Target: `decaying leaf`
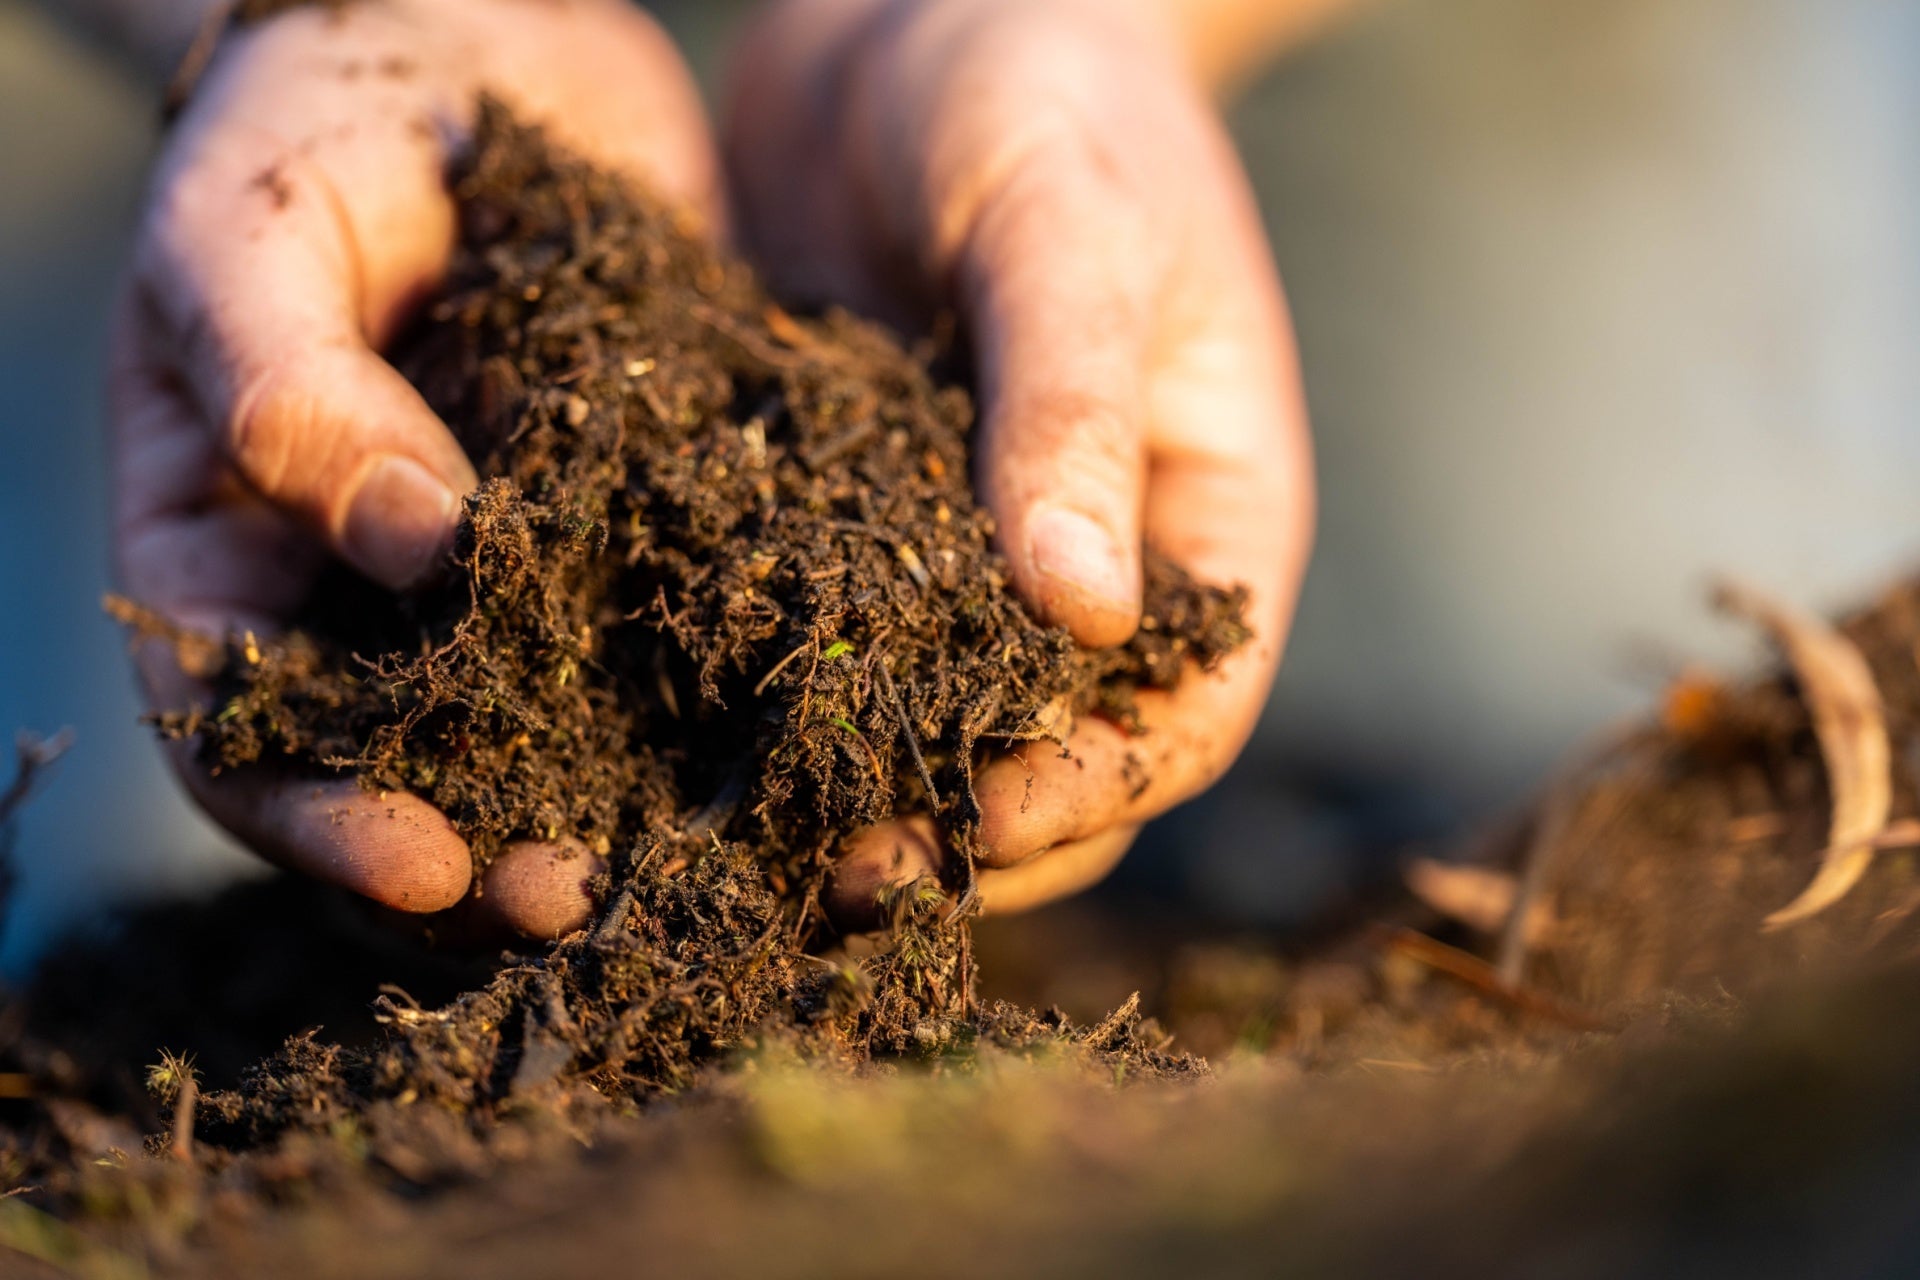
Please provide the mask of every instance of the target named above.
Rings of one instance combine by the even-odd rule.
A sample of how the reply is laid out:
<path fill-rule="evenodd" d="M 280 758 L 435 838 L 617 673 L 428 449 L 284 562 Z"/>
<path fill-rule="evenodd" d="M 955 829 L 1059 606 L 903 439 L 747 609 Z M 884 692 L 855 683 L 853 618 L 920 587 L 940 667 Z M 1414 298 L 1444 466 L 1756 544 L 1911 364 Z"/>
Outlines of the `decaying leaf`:
<path fill-rule="evenodd" d="M 1518 892 L 1518 881 L 1512 874 L 1471 866 L 1447 863 L 1428 858 L 1417 858 L 1406 865 L 1403 875 L 1409 890 L 1434 910 L 1479 932 L 1490 933 L 1500 931 L 1510 915 Z"/>
<path fill-rule="evenodd" d="M 1804 891 L 1792 902 L 1765 918 L 1766 929 L 1779 929 L 1817 915 L 1846 896 L 1868 870 L 1888 821 L 1892 799 L 1891 750 L 1880 694 L 1869 667 L 1857 647 L 1827 624 L 1744 584 L 1723 583 L 1716 592 L 1717 606 L 1749 618 L 1765 628 L 1790 661 L 1809 709 L 1828 777 L 1833 804 L 1829 840 L 1819 871 Z"/>

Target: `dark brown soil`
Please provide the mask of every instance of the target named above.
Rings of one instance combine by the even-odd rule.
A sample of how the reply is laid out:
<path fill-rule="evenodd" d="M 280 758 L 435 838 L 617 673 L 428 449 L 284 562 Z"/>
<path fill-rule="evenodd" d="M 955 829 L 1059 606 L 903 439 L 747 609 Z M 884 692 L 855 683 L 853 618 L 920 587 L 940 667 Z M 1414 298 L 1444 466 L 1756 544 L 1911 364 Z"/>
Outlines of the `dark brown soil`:
<path fill-rule="evenodd" d="M 1206 669 L 1245 638 L 1237 596 L 1197 585 L 1160 557 L 1151 562 L 1146 626 L 1124 649 L 1088 654 L 1032 619 L 1011 592 L 969 482 L 970 400 L 882 331 L 842 313 L 804 320 L 780 312 L 741 264 L 723 259 L 621 183 L 560 155 L 490 106 L 456 188 L 465 232 L 447 293 L 394 357 L 461 437 L 486 482 L 464 512 L 452 571 L 442 585 L 397 602 L 344 579 L 319 595 L 292 636 L 258 647 L 234 637 L 212 717 L 169 716 L 169 730 L 203 739 L 216 769 L 270 760 L 355 773 L 372 789 L 416 791 L 449 815 L 483 863 L 511 837 L 572 841 L 600 853 L 661 862 L 731 838 L 746 842 L 785 896 L 809 880 L 847 832 L 907 810 L 933 811 L 963 844 L 976 815 L 968 782 L 980 746 L 1044 738 L 1059 706 L 1125 716 L 1132 687 L 1173 685 L 1189 661 Z"/>
<path fill-rule="evenodd" d="M 1571 770 L 1521 827 L 1486 846 L 1485 862 L 1533 872 L 1554 920 L 1524 951 L 1521 983 L 1500 978 L 1500 937 L 1445 920 L 1402 895 L 1370 904 L 1361 927 L 1300 947 L 1070 907 L 978 929 L 989 989 L 1027 1003 L 1068 1002 L 1086 1023 L 1136 987 L 1181 1043 L 1222 1058 L 1204 1089 L 1156 1074 L 1130 1089 L 1132 1017 L 1063 1036 L 1064 1017 L 981 1033 L 904 1071 L 829 1056 L 792 1029 L 742 1048 L 637 1114 L 587 1104 L 583 1088 L 510 1089 L 475 1111 L 392 1095 L 350 1110 L 328 1078 L 448 1051 L 434 1001 L 469 980 L 449 959 L 382 933 L 340 899 L 285 881 L 140 922 L 118 946 L 63 955 L 0 1025 L 0 1154 L 22 1195 L 0 1202 L 0 1245 L 89 1274 L 251 1274 L 519 1276 L 546 1267 L 610 1270 L 643 1256 L 675 1274 L 869 1274 L 911 1259 L 919 1272 L 1271 1274 L 1278 1258 L 1306 1273 L 1396 1276 L 1416 1257 L 1427 1274 L 1899 1274 L 1919 1257 L 1905 1224 L 1920 1180 L 1915 943 L 1902 850 L 1890 850 L 1851 895 L 1804 927 L 1762 935 L 1759 921 L 1807 882 L 1821 850 L 1828 800 L 1799 685 L 1775 676 L 1672 699 L 1666 714 Z M 1920 586 L 1907 585 L 1847 625 L 1879 683 L 1900 761 L 1920 744 Z M 183 1115 L 177 1094 L 146 1095 L 138 1078 L 163 1048 L 201 1051 L 208 1088 L 223 1088 L 279 1035 L 324 1019 L 327 1033 L 262 1069 L 242 1100 Z M 448 1007 L 454 1020 L 523 1000 L 547 971 L 593 962 L 589 941 Z M 237 1154 L 207 1145 L 260 1113 L 278 1121 L 278 1137 Z M 377 982 L 397 980 L 423 997 L 381 1006 L 382 1026 L 361 1011 Z M 284 1098 L 296 1078 L 327 1125 L 288 1124 Z"/>
<path fill-rule="evenodd" d="M 595 924 L 440 1010 L 389 999 L 384 1042 L 363 1052 L 303 1038 L 200 1107 L 200 1138 L 237 1149 L 354 1117 L 379 1129 L 386 1104 L 431 1104 L 485 1128 L 501 1108 L 627 1105 L 689 1086 L 718 1055 L 773 1037 L 831 1056 L 950 1054 L 976 1041 L 1085 1040 L 1145 1070 L 1184 1069 L 1124 1020 L 1087 1034 L 1010 1008 L 976 1009 L 966 941 L 978 759 L 992 747 L 1047 737 L 1065 712 L 1129 720 L 1134 689 L 1172 686 L 1191 665 L 1206 670 L 1245 639 L 1241 594 L 1198 585 L 1162 557 L 1149 558 L 1146 621 L 1124 648 L 1088 653 L 1032 618 L 1014 595 L 969 482 L 970 398 L 881 330 L 841 313 L 801 319 L 779 310 L 743 265 L 721 257 L 643 195 L 567 156 L 486 103 L 473 150 L 454 180 L 464 233 L 446 291 L 392 356 L 457 432 L 485 480 L 465 508 L 445 578 L 399 600 L 343 573 L 327 583 L 284 637 L 229 636 L 210 708 L 160 717 L 166 733 L 198 740 L 210 769 L 268 767 L 352 775 L 372 790 L 412 790 L 445 812 L 472 847 L 478 870 L 512 839 L 550 841 L 607 859 Z M 857 828 L 909 812 L 933 813 L 951 847 L 949 883 L 901 888 L 879 950 L 859 961 L 817 957 L 836 936 L 819 903 L 838 843 Z"/>

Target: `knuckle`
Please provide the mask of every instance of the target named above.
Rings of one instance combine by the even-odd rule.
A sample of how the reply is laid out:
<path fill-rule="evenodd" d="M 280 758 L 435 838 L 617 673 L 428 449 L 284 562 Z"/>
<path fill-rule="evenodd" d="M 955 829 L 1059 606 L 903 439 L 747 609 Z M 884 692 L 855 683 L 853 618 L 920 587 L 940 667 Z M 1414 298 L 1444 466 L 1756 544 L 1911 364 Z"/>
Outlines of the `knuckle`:
<path fill-rule="evenodd" d="M 1093 158 L 1095 146 L 1051 133 L 1008 144 L 1014 151 L 981 177 L 981 189 L 961 215 L 968 219 L 952 250 L 956 285 L 969 310 L 1016 326 L 1053 330 L 1070 325 L 1077 339 L 1068 347 L 1048 333 L 1046 347 L 1061 359 L 1118 366 L 1106 372 L 1119 376 L 1139 368 L 1143 336 L 1152 328 L 1158 280 L 1165 276 L 1164 247 L 1157 247 L 1149 208 Z"/>
<path fill-rule="evenodd" d="M 1012 437 L 1007 443 L 1026 459 L 1008 459 L 1012 466 L 1023 466 L 1037 454 L 1070 462 L 1077 472 L 1095 471 L 1089 478 L 1131 481 L 1140 468 L 1138 432 L 1131 414 L 1111 398 L 1098 392 L 1070 386 L 1036 388 L 1008 406 Z"/>
<path fill-rule="evenodd" d="M 207 154 L 203 153 L 170 157 L 148 197 L 139 237 L 136 266 L 143 278 L 178 289 L 196 276 L 209 251 L 231 240 L 234 207 L 241 192 L 230 171 L 232 164 L 215 155 Z"/>
<path fill-rule="evenodd" d="M 1138 81 L 1125 64 L 1129 55 L 1104 24 L 1066 6 L 1034 5 L 1022 0 L 987 0 L 957 13 L 951 6 L 919 6 L 871 58 L 854 63 L 854 79 L 875 90 L 852 98 L 892 102 L 904 93 L 914 108 L 877 132 L 885 168 L 915 174 L 918 234 L 934 279 L 957 275 L 964 290 L 979 276 L 999 274 L 1039 248 L 1045 256 L 1076 248 L 1089 232 L 1124 256 L 1142 256 L 1155 242 L 1146 230 L 1153 192 L 1151 147 L 1142 145 L 1127 87 Z"/>
<path fill-rule="evenodd" d="M 280 494 L 293 476 L 293 464 L 302 443 L 312 437 L 321 415 L 313 381 L 293 359 L 279 358 L 245 369 L 236 380 L 230 407 L 218 426 L 222 449 L 230 461 L 258 489 L 267 494 Z"/>
<path fill-rule="evenodd" d="M 979 190 L 974 228 L 988 245 L 1022 244 L 1037 237 L 1056 252 L 1073 245 L 1093 245 L 1103 250 L 1138 251 L 1151 243 L 1146 195 L 1133 175 L 1124 144 L 1112 139 L 1099 123 L 1069 103 L 1053 100 L 1033 104 L 1023 122 L 1002 133 L 983 162 L 975 162 Z M 1063 231 L 1073 238 L 1063 244 Z"/>

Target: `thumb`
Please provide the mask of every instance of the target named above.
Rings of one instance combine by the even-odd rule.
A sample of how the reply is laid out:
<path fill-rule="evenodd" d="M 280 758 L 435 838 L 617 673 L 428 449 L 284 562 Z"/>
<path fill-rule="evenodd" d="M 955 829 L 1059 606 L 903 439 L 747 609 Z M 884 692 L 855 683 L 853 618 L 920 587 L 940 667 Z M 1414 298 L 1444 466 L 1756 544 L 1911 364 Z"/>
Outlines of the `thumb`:
<path fill-rule="evenodd" d="M 957 258 L 958 281 L 979 353 L 984 416 L 979 482 L 1018 590 L 1045 620 L 1065 627 L 1085 646 L 1124 643 L 1139 625 L 1142 588 L 1142 520 L 1147 467 L 1145 383 L 1151 286 L 1144 223 L 1089 158 L 1067 143 L 1041 147 L 984 200 Z"/>
<path fill-rule="evenodd" d="M 359 316 L 360 254 L 318 170 L 270 159 L 255 178 L 236 180 L 228 163 L 176 179 L 154 214 L 135 268 L 141 296 L 166 360 L 177 370 L 226 459 L 250 486 L 305 525 L 347 562 L 388 588 L 404 588 L 425 574 L 448 544 L 462 495 L 476 484 L 475 472 L 455 439 L 410 384 L 369 346 Z"/>

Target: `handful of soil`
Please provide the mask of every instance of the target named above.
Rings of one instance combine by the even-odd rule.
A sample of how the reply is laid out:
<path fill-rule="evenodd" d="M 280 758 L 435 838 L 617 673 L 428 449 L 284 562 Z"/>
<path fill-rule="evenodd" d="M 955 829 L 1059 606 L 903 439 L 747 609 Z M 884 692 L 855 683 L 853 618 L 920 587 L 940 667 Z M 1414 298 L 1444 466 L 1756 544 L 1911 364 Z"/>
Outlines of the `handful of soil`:
<path fill-rule="evenodd" d="M 1241 593 L 1200 586 L 1163 558 L 1149 558 L 1146 623 L 1123 649 L 1085 653 L 1016 600 L 969 484 L 970 397 L 881 330 L 838 311 L 807 320 L 780 311 L 749 273 L 620 181 L 562 153 L 489 102 L 455 185 L 463 234 L 446 291 L 393 357 L 460 437 L 485 481 L 465 506 L 447 579 L 397 600 L 343 573 L 323 584 L 291 632 L 271 643 L 229 640 L 211 712 L 162 716 L 166 733 L 199 738 L 214 770 L 270 762 L 420 794 L 447 814 L 483 865 L 513 838 L 575 843 L 608 859 L 598 924 L 445 1011 L 393 1010 L 393 1043 L 365 1056 L 300 1041 L 212 1114 L 259 1127 L 402 1093 L 474 1106 L 547 1084 L 592 1078 L 604 1097 L 676 1086 L 713 1053 L 771 1025 L 818 1029 L 856 1052 L 944 1045 L 989 1025 L 970 1012 L 963 924 L 943 919 L 937 889 L 900 894 L 891 938 L 872 959 L 836 967 L 807 956 L 833 933 L 818 904 L 835 844 L 855 828 L 908 811 L 933 812 L 955 849 L 952 891 L 968 884 L 976 758 L 991 745 L 1046 737 L 1063 710 L 1127 717 L 1134 689 L 1173 686 L 1189 662 L 1206 669 L 1246 639 Z"/>

